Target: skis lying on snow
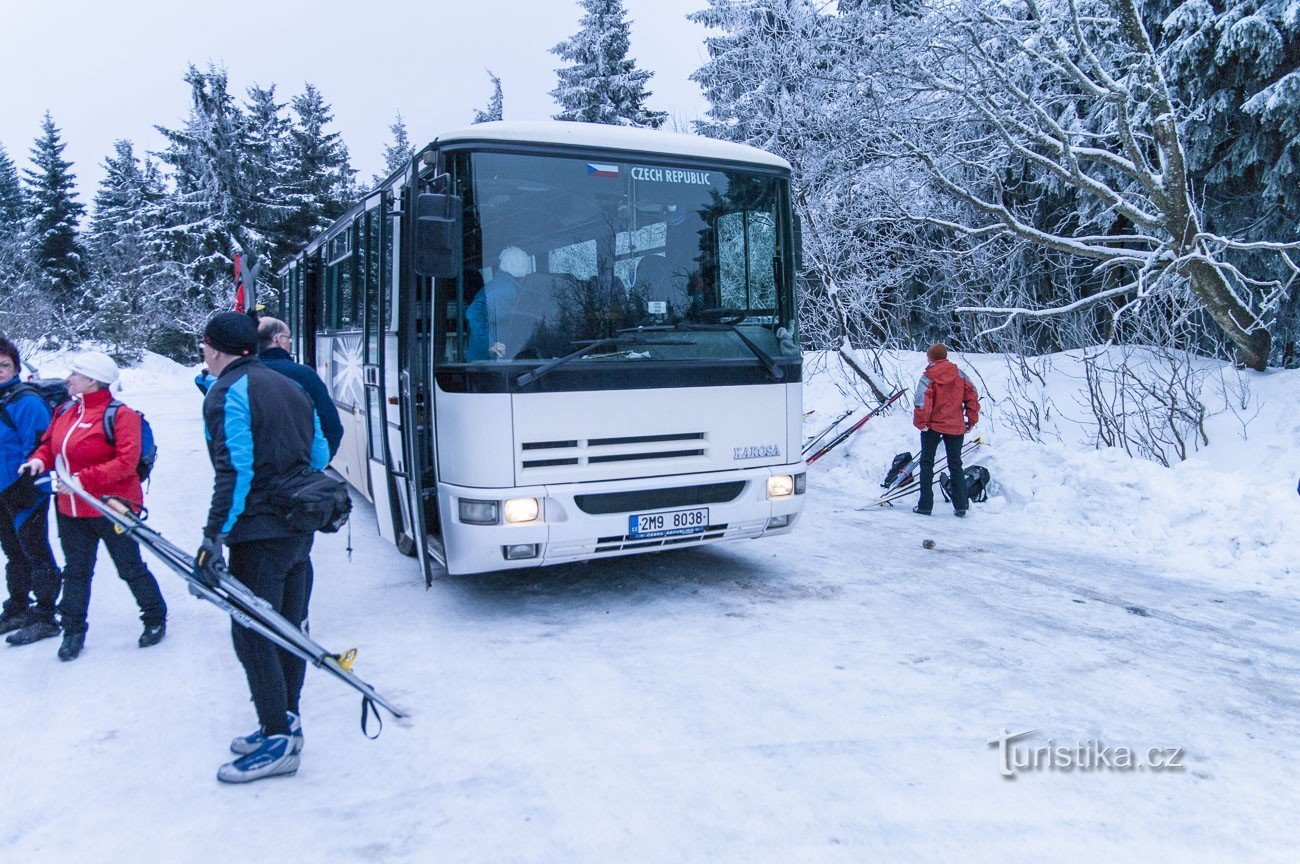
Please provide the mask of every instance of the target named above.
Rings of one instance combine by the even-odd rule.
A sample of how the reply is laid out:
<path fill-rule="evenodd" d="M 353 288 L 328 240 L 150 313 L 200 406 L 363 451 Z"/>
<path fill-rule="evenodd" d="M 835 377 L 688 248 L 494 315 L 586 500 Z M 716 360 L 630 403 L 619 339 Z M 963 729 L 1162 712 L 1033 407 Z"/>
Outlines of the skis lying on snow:
<path fill-rule="evenodd" d="M 920 487 L 919 471 L 920 459 L 919 455 L 914 458 L 901 470 L 896 478 L 879 499 L 858 510 L 868 510 L 878 506 L 891 505 L 895 501 L 909 496 L 919 491 Z M 985 443 L 983 438 L 977 438 L 964 444 L 962 449 L 963 463 L 966 456 Z M 948 466 L 946 453 L 936 460 L 933 483 L 937 482 L 940 472 Z"/>
<path fill-rule="evenodd" d="M 376 737 L 382 729 L 382 721 L 375 706 L 380 705 L 398 719 L 409 715 L 383 697 L 350 670 L 356 656 L 356 648 L 337 655 L 328 651 L 235 578 L 221 565 L 221 573 L 217 587 L 209 587 L 196 576 L 196 562 L 192 556 L 164 538 L 159 532 L 148 526 L 124 504 L 114 499 L 99 500 L 85 491 L 78 480 L 68 474 L 61 456 L 56 461 L 55 473 L 61 488 L 65 488 L 109 519 L 116 532 L 125 535 L 154 554 L 187 582 L 191 593 L 223 610 L 242 626 L 262 636 L 282 649 L 327 672 L 362 694 L 361 728 L 368 737 Z M 374 736 L 368 736 L 368 718 L 372 713 L 381 726 Z"/>
<path fill-rule="evenodd" d="M 807 464 L 812 464 L 849 438 L 872 418 L 901 397 L 905 393 L 905 389 L 900 389 L 878 406 L 866 414 L 852 425 L 844 429 L 806 458 Z M 820 437 L 804 447 L 802 452 L 806 455 Z M 840 423 L 845 418 L 841 417 L 831 428 Z"/>

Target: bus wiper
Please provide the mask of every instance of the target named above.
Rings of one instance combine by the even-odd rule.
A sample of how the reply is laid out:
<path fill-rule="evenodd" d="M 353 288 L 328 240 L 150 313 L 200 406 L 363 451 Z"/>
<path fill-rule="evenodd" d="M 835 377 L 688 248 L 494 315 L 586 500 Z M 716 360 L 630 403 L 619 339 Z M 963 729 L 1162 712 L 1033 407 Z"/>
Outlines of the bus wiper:
<path fill-rule="evenodd" d="M 765 367 L 772 380 L 783 380 L 784 372 L 777 364 L 774 359 L 755 343 L 736 326 L 729 324 L 697 324 L 685 322 L 679 322 L 671 326 L 674 330 L 690 332 L 731 332 L 738 336 L 745 345 L 758 359 Z"/>
<path fill-rule="evenodd" d="M 674 339 L 647 339 L 634 332 L 630 332 L 595 340 L 567 355 L 549 361 L 535 369 L 517 376 L 514 383 L 518 387 L 528 386 L 558 367 L 569 362 L 586 356 L 600 348 L 615 345 L 688 345 L 693 343 L 686 340 Z"/>

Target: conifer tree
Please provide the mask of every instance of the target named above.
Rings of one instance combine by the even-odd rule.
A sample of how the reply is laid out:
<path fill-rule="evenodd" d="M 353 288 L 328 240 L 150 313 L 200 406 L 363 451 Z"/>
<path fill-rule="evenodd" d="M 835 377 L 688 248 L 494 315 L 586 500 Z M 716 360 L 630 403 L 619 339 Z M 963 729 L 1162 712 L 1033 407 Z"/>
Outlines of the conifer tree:
<path fill-rule="evenodd" d="M 244 110 L 243 158 L 242 162 L 247 183 L 251 191 L 252 207 L 250 227 L 263 240 L 258 249 L 245 252 L 260 251 L 259 268 L 264 277 L 272 273 L 293 250 L 288 228 L 294 214 L 294 207 L 288 202 L 291 192 L 286 179 L 290 172 L 288 145 L 289 121 L 282 115 L 286 104 L 277 102 L 275 96 L 276 88 L 274 84 L 267 87 L 253 86 L 249 88 Z"/>
<path fill-rule="evenodd" d="M 499 121 L 503 119 L 503 95 L 501 79 L 488 68 L 486 71 L 493 85 L 493 93 L 488 106 L 486 110 L 476 110 L 473 124 L 488 122 Z"/>
<path fill-rule="evenodd" d="M 78 222 L 86 209 L 75 197 L 75 175 L 71 172 L 72 164 L 61 156 L 66 147 L 48 110 L 42 122 L 42 133 L 31 149 L 33 168 L 25 170 L 27 208 L 30 220 L 29 227 L 30 256 L 39 273 L 42 286 L 58 304 L 67 304 L 75 299 L 77 289 L 85 275 L 86 259 L 78 234 Z"/>
<path fill-rule="evenodd" d="M 348 150 L 339 133 L 326 131 L 333 118 L 330 108 L 316 88 L 308 83 L 303 93 L 292 99 L 291 106 L 295 115 L 288 139 L 290 200 L 295 212 L 289 224 L 289 236 L 296 245 L 304 244 L 326 227 L 345 210 L 356 193 L 353 186 L 355 171 L 351 168 Z"/>
<path fill-rule="evenodd" d="M 6 312 L 8 318 L 0 328 L 0 333 L 10 338 L 19 338 L 28 334 L 18 332 L 22 327 L 14 328 L 13 315 L 26 306 L 22 295 L 30 295 L 32 286 L 28 284 L 28 260 L 24 246 L 25 208 L 17 170 L 4 148 L 0 145 L 0 308 Z"/>
<path fill-rule="evenodd" d="M 408 164 L 414 153 L 403 117 L 399 111 L 389 129 L 392 138 L 391 142 L 384 147 L 383 155 L 385 168 L 383 175 L 375 175 L 373 179 L 374 185 L 378 185 L 390 175 Z"/>
<path fill-rule="evenodd" d="M 86 284 L 79 321 L 81 335 L 103 341 L 114 355 L 127 360 L 138 356 L 142 347 L 154 344 L 152 337 L 159 324 L 158 310 L 167 307 L 172 287 L 165 268 L 159 268 L 156 253 L 157 230 L 165 197 L 162 179 L 155 163 L 147 158 L 142 166 L 130 141 L 120 140 L 114 143 L 114 153 L 104 160 L 104 176 L 97 191 L 87 240 L 94 271 Z"/>
<path fill-rule="evenodd" d="M 24 218 L 23 198 L 16 167 L 8 155 L 4 147 L 0 144 L 0 239 L 14 236 L 19 232 Z"/>
<path fill-rule="evenodd" d="M 556 70 L 559 82 L 551 94 L 562 109 L 554 119 L 585 122 L 658 128 L 665 122 L 668 114 L 649 110 L 644 104 L 651 94 L 645 88 L 653 73 L 636 69 L 635 61 L 627 56 L 630 45 L 630 26 L 622 0 L 580 0 L 579 4 L 585 11 L 576 34 L 553 47 L 550 52 L 571 63 Z"/>
<path fill-rule="evenodd" d="M 252 248 L 256 235 L 250 232 L 257 221 L 257 202 L 250 173 L 245 164 L 247 126 L 245 118 L 229 92 L 226 70 L 212 65 L 204 72 L 191 65 L 183 79 L 191 88 L 192 108 L 183 128 L 176 130 L 156 127 L 170 143 L 159 156 L 171 170 L 174 189 L 168 201 L 167 224 L 173 226 L 173 240 L 178 244 L 172 259 L 186 263 L 196 284 L 209 291 L 228 279 L 234 247 Z"/>
<path fill-rule="evenodd" d="M 212 64 L 204 72 L 191 65 L 183 79 L 191 87 L 191 110 L 182 129 L 157 128 L 169 144 L 158 156 L 169 171 L 173 189 L 162 204 L 161 223 L 150 239 L 160 275 L 170 287 L 167 296 L 157 298 L 152 308 L 165 310 L 167 326 L 150 337 L 151 349 L 172 357 L 192 352 L 193 339 L 213 309 L 229 305 L 233 253 L 242 249 L 256 259 L 266 245 L 258 227 L 265 214 L 246 159 L 248 136 L 247 119 L 229 92 L 226 71 Z"/>

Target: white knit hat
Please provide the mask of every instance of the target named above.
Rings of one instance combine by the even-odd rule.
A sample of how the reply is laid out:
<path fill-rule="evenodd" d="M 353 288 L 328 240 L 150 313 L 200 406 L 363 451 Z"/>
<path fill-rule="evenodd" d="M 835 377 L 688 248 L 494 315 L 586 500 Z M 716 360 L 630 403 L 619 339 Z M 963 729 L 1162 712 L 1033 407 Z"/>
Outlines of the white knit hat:
<path fill-rule="evenodd" d="M 508 246 L 500 253 L 499 264 L 500 269 L 513 276 L 521 279 L 531 271 L 531 260 L 527 253 L 516 246 Z"/>
<path fill-rule="evenodd" d="M 113 359 L 105 353 L 96 351 L 81 353 L 73 362 L 71 367 L 73 371 L 99 382 L 107 386 L 117 382 L 119 375 L 119 368 Z"/>

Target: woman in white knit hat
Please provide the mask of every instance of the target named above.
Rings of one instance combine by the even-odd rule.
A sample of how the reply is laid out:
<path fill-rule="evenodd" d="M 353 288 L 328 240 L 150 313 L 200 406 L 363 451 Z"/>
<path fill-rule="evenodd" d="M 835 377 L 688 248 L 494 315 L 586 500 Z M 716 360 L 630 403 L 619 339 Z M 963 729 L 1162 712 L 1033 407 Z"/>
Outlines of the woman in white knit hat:
<path fill-rule="evenodd" d="M 67 381 L 71 401 L 56 411 L 46 436 L 19 470 L 38 474 L 53 466 L 56 457 L 62 457 L 69 471 L 90 495 L 117 498 L 138 511 L 143 508 L 143 491 L 137 470 L 143 445 L 141 414 L 114 400 L 109 389 L 119 378 L 118 365 L 106 354 L 92 350 L 75 357 Z M 137 645 L 147 647 L 157 644 L 165 634 L 166 606 L 156 580 L 145 565 L 138 546 L 129 537 L 116 533 L 108 519 L 66 491 L 58 494 L 57 515 L 60 540 L 65 560 L 62 596 L 59 605 L 63 636 L 58 655 L 65 662 L 76 658 L 84 647 L 92 576 L 99 542 L 103 542 L 121 577 L 127 583 L 139 607 L 144 628 Z M 32 635 L 36 638 L 14 640 L 26 632 L 25 628 L 6 640 L 20 645 L 56 634 L 48 631 Z M 111 422 L 106 417 L 111 405 L 116 405 Z"/>

